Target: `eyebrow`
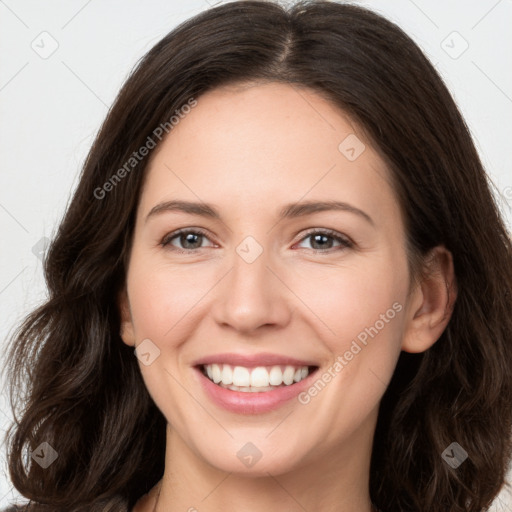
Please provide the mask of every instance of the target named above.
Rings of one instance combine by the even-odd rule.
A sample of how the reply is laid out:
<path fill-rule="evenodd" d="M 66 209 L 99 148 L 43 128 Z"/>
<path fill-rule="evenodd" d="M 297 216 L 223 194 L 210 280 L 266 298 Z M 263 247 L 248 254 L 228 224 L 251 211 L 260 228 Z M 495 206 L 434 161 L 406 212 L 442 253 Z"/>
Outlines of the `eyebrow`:
<path fill-rule="evenodd" d="M 367 213 L 347 203 L 338 201 L 308 201 L 304 202 L 292 203 L 284 206 L 279 213 L 279 220 L 301 217 L 324 211 L 343 211 L 360 216 L 373 226 L 375 225 L 373 220 Z M 214 205 L 203 203 L 173 200 L 160 203 L 153 207 L 146 217 L 145 223 L 152 217 L 158 214 L 165 212 L 173 211 L 196 215 L 213 219 L 222 220 L 219 212 Z"/>

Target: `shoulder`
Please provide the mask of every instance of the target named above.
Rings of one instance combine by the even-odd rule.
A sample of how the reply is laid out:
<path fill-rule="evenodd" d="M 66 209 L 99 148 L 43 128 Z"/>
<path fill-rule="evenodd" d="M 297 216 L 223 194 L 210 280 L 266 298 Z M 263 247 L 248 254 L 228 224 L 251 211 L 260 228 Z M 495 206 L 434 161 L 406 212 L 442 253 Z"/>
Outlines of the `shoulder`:
<path fill-rule="evenodd" d="M 128 507 L 124 499 L 122 500 L 110 500 L 106 503 L 104 502 L 82 508 L 76 509 L 77 512 L 132 512 L 135 510 Z M 0 509 L 0 512 L 38 512 L 40 509 L 37 504 L 32 503 L 32 505 L 27 504 L 23 505 L 10 505 L 9 507 Z M 43 510 L 48 511 L 47 505 Z M 56 512 L 54 509 L 52 512 Z"/>
<path fill-rule="evenodd" d="M 120 495 L 116 495 L 106 498 L 98 499 L 91 503 L 72 506 L 72 512 L 135 512 L 139 509 L 130 507 L 128 499 Z M 25 503 L 11 504 L 5 508 L 0 508 L 0 512 L 71 512 L 69 507 L 58 508 L 36 502 L 30 501 Z M 147 509 L 141 509 L 143 511 Z"/>

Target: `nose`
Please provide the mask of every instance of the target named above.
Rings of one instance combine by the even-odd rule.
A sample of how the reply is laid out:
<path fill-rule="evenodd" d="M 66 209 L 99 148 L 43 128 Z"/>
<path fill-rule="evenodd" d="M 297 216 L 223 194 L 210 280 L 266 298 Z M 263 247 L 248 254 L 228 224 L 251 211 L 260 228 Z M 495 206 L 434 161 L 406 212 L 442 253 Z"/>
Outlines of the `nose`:
<path fill-rule="evenodd" d="M 285 276 L 280 274 L 279 270 L 270 260 L 265 250 L 256 260 L 249 263 L 235 251 L 232 268 L 220 284 L 213 308 L 215 321 L 223 327 L 230 327 L 239 332 L 247 334 L 253 333 L 263 327 L 283 328 L 290 322 L 293 305 L 293 294 L 287 286 Z"/>

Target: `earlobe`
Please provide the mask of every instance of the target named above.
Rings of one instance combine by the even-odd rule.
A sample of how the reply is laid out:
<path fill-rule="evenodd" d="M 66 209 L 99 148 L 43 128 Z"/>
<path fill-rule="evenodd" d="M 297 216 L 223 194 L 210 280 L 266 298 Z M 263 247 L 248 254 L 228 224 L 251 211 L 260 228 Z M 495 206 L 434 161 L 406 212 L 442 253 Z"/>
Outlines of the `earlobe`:
<path fill-rule="evenodd" d="M 425 263 L 425 271 L 416 288 L 411 295 L 410 302 L 411 306 L 408 310 L 409 318 L 405 321 L 407 322 L 402 343 L 402 351 L 413 353 L 424 352 L 429 348 L 439 339 L 446 328 L 451 318 L 457 294 L 452 254 L 445 248 L 439 245 L 431 251 Z"/>
<path fill-rule="evenodd" d="M 128 298 L 126 288 L 123 288 L 121 292 L 119 292 L 118 297 L 118 307 L 120 318 L 120 335 L 124 343 L 130 346 L 135 346 L 135 338 L 132 318 L 130 310 Z"/>

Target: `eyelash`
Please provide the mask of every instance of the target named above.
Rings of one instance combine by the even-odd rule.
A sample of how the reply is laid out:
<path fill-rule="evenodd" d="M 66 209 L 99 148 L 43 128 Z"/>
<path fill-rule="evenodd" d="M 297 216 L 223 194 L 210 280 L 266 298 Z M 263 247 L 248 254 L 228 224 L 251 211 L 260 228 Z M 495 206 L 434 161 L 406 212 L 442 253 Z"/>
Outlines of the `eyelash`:
<path fill-rule="evenodd" d="M 342 236 L 335 231 L 328 229 L 315 229 L 313 228 L 305 233 L 301 239 L 297 243 L 301 242 L 312 235 L 323 235 L 331 238 L 340 243 L 340 246 L 328 249 L 329 250 L 308 249 L 316 254 L 321 253 L 329 253 L 354 247 L 354 243 L 347 237 Z M 181 249 L 170 245 L 170 242 L 182 234 L 190 234 L 201 235 L 208 239 L 208 234 L 203 230 L 199 228 L 192 229 L 188 228 L 184 228 L 171 233 L 165 236 L 162 240 L 160 244 L 163 247 L 181 254 L 189 253 L 195 253 L 204 248 L 202 247 L 194 249 Z"/>

